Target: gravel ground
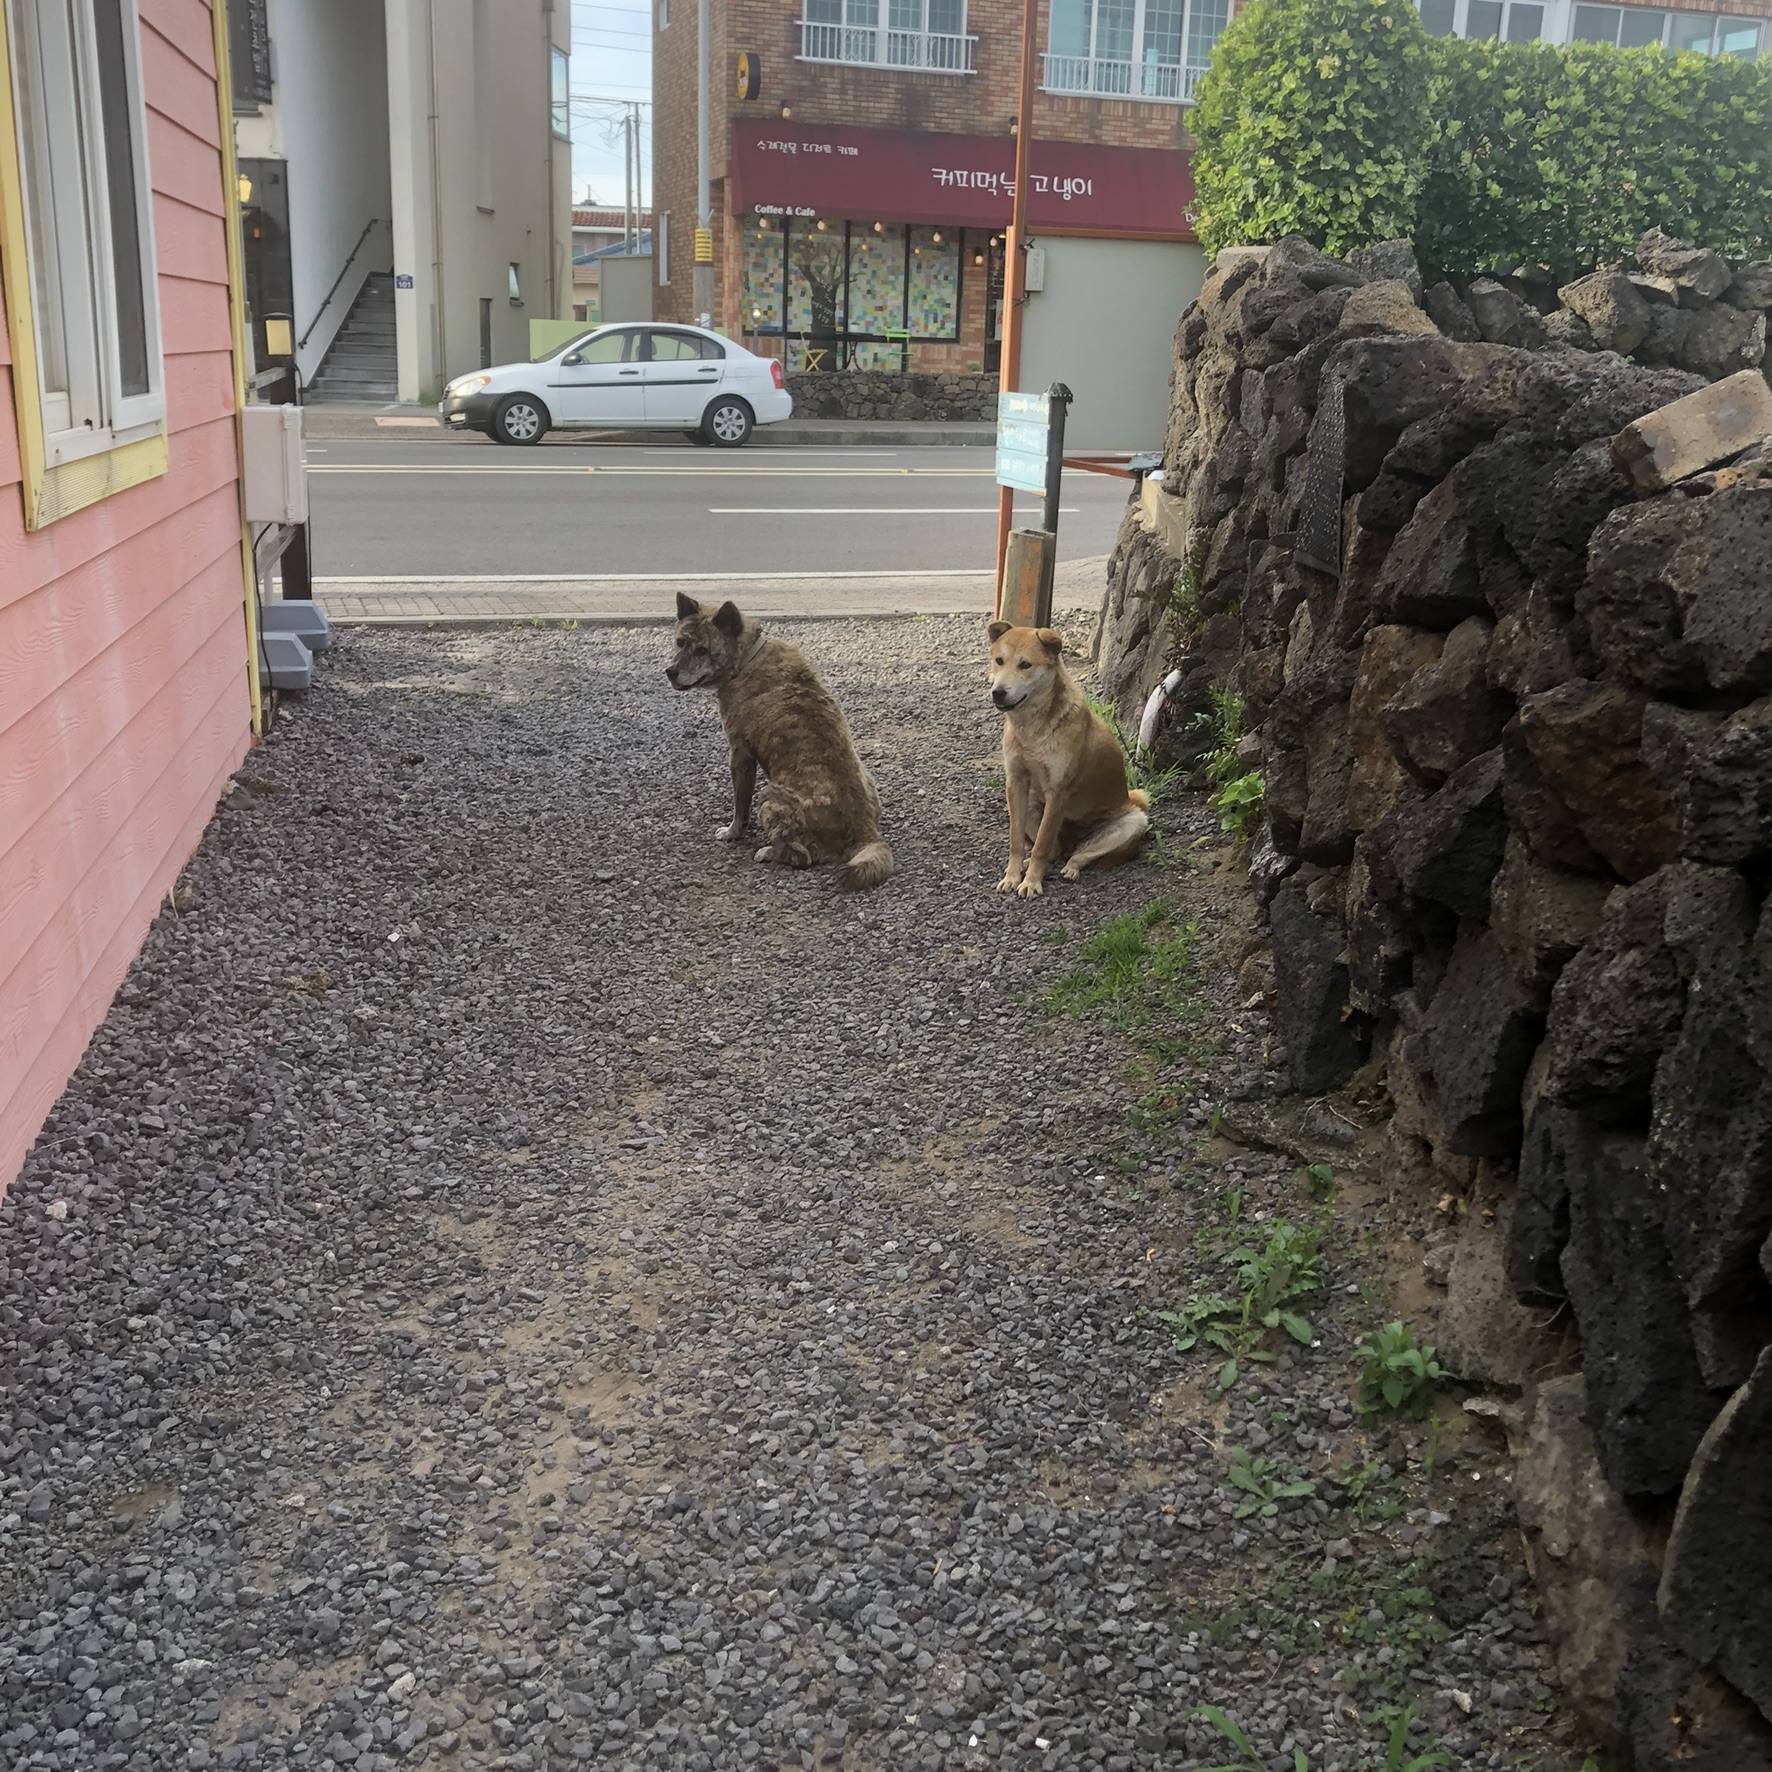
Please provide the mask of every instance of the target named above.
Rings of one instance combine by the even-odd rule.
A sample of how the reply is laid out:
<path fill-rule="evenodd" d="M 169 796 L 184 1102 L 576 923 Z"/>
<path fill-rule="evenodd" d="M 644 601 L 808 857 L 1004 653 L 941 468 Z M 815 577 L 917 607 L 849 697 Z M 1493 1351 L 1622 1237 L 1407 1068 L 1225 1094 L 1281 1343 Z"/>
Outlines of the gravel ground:
<path fill-rule="evenodd" d="M 1420 1431 L 1373 1436 L 1350 1408 L 1354 1339 L 1378 1320 L 1377 1255 L 1352 1223 L 1327 1235 L 1316 1340 L 1212 1399 L 1217 1354 L 1182 1352 L 1149 1313 L 1223 1284 L 1226 1246 L 1313 1211 L 1288 1161 L 1210 1138 L 1211 1102 L 1263 1092 L 1262 1034 L 1207 940 L 1184 996 L 1205 1025 L 1193 1068 L 1169 1073 L 1180 1117 L 1152 1133 L 1130 1120 L 1132 1049 L 1097 1017 L 1051 1014 L 1042 997 L 1099 923 L 1165 894 L 1191 903 L 1209 937 L 1232 919 L 1229 897 L 1185 863 L 1202 811 L 1169 799 L 1157 856 L 1026 903 L 996 896 L 1004 821 L 976 622 L 808 624 L 798 632 L 844 700 L 880 783 L 898 877 L 861 899 L 714 843 L 728 788 L 713 702 L 665 689 L 661 630 L 357 634 L 332 653 L 319 688 L 249 762 L 0 1215 L 0 1760 L 7 1772 L 169 1768 L 1186 1768 L 1234 1757 L 1194 1711 L 1213 1702 L 1242 1720 L 1270 1766 L 1381 1767 L 1380 1711 L 1407 1698 L 1459 1768 L 1564 1768 L 1531 1601 L 1511 1547 L 1503 1470 L 1454 1420 L 1428 1471 Z M 1242 1521 L 1224 1471 L 1235 1446 L 1318 1488 Z"/>

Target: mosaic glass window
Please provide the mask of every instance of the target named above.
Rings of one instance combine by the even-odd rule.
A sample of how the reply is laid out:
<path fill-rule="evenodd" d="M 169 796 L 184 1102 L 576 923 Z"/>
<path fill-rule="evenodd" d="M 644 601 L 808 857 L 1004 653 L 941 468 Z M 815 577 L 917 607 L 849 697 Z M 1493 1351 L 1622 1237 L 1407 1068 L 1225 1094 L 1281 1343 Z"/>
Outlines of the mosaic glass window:
<path fill-rule="evenodd" d="M 784 275 L 782 235 L 773 228 L 762 232 L 754 220 L 746 225 L 744 242 L 743 326 L 750 331 L 779 331 L 781 327 Z"/>
<path fill-rule="evenodd" d="M 954 338 L 957 334 L 960 282 L 960 241 L 955 231 L 929 228 L 912 228 L 910 241 L 911 253 L 907 326 L 913 338 L 934 339 Z"/>
<path fill-rule="evenodd" d="M 892 223 L 878 232 L 857 225 L 852 231 L 849 256 L 849 329 L 854 333 L 877 334 L 903 331 L 905 231 L 902 225 Z"/>
<path fill-rule="evenodd" d="M 788 240 L 788 332 L 830 336 L 844 329 L 848 307 L 845 299 L 843 234 L 839 223 L 822 232 L 812 223 L 794 222 Z"/>

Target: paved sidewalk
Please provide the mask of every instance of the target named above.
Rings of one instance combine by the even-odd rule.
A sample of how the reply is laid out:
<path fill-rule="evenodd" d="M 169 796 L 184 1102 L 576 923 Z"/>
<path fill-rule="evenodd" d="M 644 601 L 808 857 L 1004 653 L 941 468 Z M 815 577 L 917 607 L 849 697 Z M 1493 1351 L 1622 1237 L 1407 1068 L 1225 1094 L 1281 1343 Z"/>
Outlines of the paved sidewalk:
<path fill-rule="evenodd" d="M 794 419 L 782 424 L 760 427 L 754 435 L 753 446 L 993 447 L 996 431 L 990 422 L 915 421 L 898 423 L 836 419 Z M 449 430 L 437 423 L 434 408 L 418 405 L 325 405 L 305 407 L 304 433 L 311 441 L 336 441 L 386 437 L 482 447 L 486 440 L 475 434 Z M 659 432 L 577 430 L 551 433 L 551 440 L 560 443 L 626 439 L 658 441 Z"/>
<path fill-rule="evenodd" d="M 750 614 L 769 617 L 844 618 L 976 613 L 990 607 L 994 576 L 988 570 L 940 575 L 867 575 L 746 578 L 742 575 L 662 575 L 650 578 L 527 578 L 442 581 L 419 579 L 321 579 L 315 583 L 316 598 L 332 621 L 341 625 L 465 626 L 530 621 L 575 621 L 587 624 L 631 624 L 674 619 L 674 598 L 679 588 L 702 599 L 732 597 Z M 1055 606 L 1062 610 L 1094 610 L 1106 582 L 1106 556 L 1061 562 L 1055 582 Z"/>

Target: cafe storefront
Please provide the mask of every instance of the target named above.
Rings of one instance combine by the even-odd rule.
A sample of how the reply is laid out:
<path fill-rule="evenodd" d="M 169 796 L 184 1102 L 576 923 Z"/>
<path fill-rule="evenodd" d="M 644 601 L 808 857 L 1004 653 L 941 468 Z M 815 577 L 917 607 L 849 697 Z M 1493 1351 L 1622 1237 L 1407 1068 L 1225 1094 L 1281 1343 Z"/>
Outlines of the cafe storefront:
<path fill-rule="evenodd" d="M 997 370 L 1005 273 L 1005 236 L 1014 194 L 1014 139 L 995 137 L 802 125 L 745 119 L 733 123 L 727 230 L 726 329 L 756 351 L 780 357 L 790 372 L 854 369 L 912 373 Z M 1032 145 L 1028 219 L 1030 240 L 1191 241 L 1186 214 L 1193 192 L 1183 152 L 1042 140 Z M 1139 275 L 1149 259 L 1128 254 L 1127 274 Z M 1043 258 L 1030 257 L 1030 288 L 1037 288 Z"/>

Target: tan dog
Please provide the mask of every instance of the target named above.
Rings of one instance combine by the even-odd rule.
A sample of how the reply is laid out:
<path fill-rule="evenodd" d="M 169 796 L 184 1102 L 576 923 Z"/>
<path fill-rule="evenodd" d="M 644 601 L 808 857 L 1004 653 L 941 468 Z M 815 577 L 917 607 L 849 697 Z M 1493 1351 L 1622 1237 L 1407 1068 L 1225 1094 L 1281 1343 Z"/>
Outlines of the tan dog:
<path fill-rule="evenodd" d="M 1073 881 L 1087 865 L 1112 866 L 1138 852 L 1149 825 L 1147 794 L 1129 787 L 1123 749 L 1107 723 L 1089 707 L 1082 691 L 1061 662 L 1062 636 L 1055 630 L 1018 627 L 997 620 L 989 625 L 992 703 L 1005 714 L 1003 745 L 1010 830 L 1008 866 L 997 890 L 1030 897 L 1042 894 L 1045 873 L 1062 845 L 1070 851 L 1061 873 Z M 1024 866 L 1024 850 L 1032 832 L 1033 849 Z"/>
<path fill-rule="evenodd" d="M 756 851 L 756 860 L 797 867 L 840 861 L 839 883 L 854 890 L 878 886 L 893 873 L 892 854 L 880 836 L 878 795 L 854 745 L 842 712 L 797 647 L 766 636 L 760 624 L 746 620 L 730 600 L 711 612 L 691 597 L 678 593 L 677 653 L 665 673 L 676 689 L 715 688 L 729 745 L 734 797 L 734 820 L 716 832 L 722 842 L 742 841 L 749 823 L 759 765 L 769 780 L 756 810 L 765 845 Z"/>

